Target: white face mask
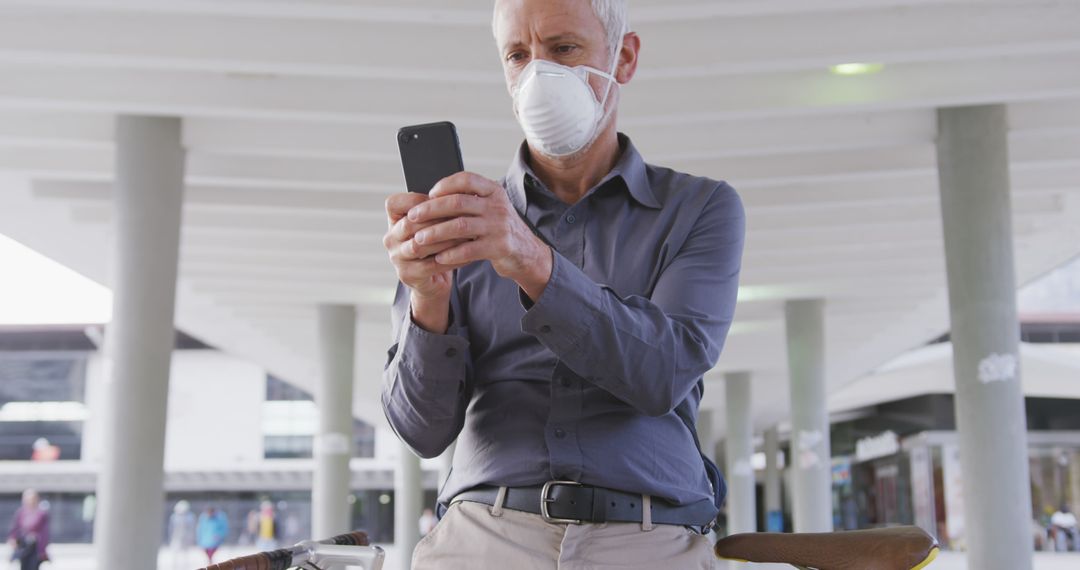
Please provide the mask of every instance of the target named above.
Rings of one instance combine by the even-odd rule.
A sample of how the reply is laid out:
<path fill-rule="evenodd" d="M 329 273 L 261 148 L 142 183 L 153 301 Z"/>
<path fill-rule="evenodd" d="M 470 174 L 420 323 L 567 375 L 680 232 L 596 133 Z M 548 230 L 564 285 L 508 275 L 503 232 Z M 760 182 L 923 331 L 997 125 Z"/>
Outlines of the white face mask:
<path fill-rule="evenodd" d="M 512 93 L 515 114 L 531 146 L 546 155 L 556 157 L 568 156 L 580 151 L 593 142 L 598 135 L 608 116 L 605 106 L 613 85 L 619 85 L 613 75 L 617 59 L 613 57 L 612 72 L 608 73 L 586 66 L 568 67 L 546 60 L 536 59 L 530 62 L 522 72 Z M 589 74 L 599 75 L 607 80 L 602 99 L 598 101 L 588 81 Z"/>

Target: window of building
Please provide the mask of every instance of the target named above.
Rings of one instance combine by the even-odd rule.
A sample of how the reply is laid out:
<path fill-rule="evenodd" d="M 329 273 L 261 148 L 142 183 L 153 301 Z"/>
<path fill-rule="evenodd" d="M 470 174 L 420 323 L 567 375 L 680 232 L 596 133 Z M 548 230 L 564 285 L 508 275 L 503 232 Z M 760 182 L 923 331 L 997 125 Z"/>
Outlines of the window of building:
<path fill-rule="evenodd" d="M 0 352 L 0 460 L 71 460 L 80 459 L 83 425 L 88 413 L 85 404 L 86 367 L 88 352 L 74 351 L 36 351 L 32 352 Z"/>
<path fill-rule="evenodd" d="M 264 457 L 268 459 L 295 458 L 311 458 L 313 454 L 313 441 L 318 429 L 318 411 L 311 394 L 271 375 L 267 375 L 266 398 L 263 404 L 262 417 L 262 425 L 264 449 Z M 353 457 L 374 457 L 374 427 L 354 417 L 353 426 Z"/>

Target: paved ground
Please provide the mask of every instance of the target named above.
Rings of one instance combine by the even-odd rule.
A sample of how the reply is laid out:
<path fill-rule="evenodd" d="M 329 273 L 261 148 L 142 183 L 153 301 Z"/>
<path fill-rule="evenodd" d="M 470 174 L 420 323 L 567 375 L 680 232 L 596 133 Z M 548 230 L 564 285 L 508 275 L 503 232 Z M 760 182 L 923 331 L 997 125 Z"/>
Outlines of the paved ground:
<path fill-rule="evenodd" d="M 50 551 L 54 560 L 52 566 L 44 565 L 41 570 L 95 570 L 92 547 L 88 545 L 51 545 Z M 1036 553 L 1035 562 L 1035 570 L 1080 570 L 1080 553 Z M 158 570 L 191 570 L 204 565 L 205 559 L 200 553 L 193 551 L 189 553 L 186 560 L 174 560 L 170 552 L 163 550 L 159 559 Z M 966 557 L 963 553 L 944 552 L 930 565 L 929 570 L 967 570 Z M 730 563 L 718 562 L 716 570 L 793 570 L 789 566 Z M 232 557 L 248 554 L 249 550 L 233 548 L 225 548 L 216 560 L 220 561 Z M 398 570 L 397 558 L 391 545 L 388 549 L 388 561 L 384 570 Z M 3 560 L 7 560 L 6 548 L 0 548 Z"/>

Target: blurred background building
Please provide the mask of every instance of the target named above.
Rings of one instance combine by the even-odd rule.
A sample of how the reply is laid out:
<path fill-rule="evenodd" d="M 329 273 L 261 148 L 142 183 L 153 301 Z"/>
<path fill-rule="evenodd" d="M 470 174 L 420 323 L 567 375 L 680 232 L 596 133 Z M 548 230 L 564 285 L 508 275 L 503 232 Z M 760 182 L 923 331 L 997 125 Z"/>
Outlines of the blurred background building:
<path fill-rule="evenodd" d="M 196 513 L 214 505 L 233 521 L 229 543 L 253 545 L 253 538 L 244 535 L 246 516 L 266 499 L 274 502 L 282 527 L 282 541 L 291 544 L 310 537 L 313 441 L 319 423 L 312 395 L 266 373 L 264 369 L 207 346 L 179 332 L 172 362 L 165 468 L 166 514 L 179 500 L 187 500 Z M 103 368 L 101 355 L 81 325 L 0 325 L 0 520 L 10 520 L 25 488 L 38 489 L 52 513 L 52 541 L 59 543 L 91 543 L 96 502 L 94 494 L 102 451 L 101 433 Z M 375 457 L 377 429 L 357 418 L 354 422 L 351 493 L 349 497 L 352 527 L 366 529 L 374 541 L 393 542 L 393 471 L 397 448 L 395 436 L 388 430 L 378 429 L 383 455 Z M 433 504 L 437 469 L 428 472 L 426 504 Z M 57 452 L 44 458 L 37 448 L 44 439 Z"/>

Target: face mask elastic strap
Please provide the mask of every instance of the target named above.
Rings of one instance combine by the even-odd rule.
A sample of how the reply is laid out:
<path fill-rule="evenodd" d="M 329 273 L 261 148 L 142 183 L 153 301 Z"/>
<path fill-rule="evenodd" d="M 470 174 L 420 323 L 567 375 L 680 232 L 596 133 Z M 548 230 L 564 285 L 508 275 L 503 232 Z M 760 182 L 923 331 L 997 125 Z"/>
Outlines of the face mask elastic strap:
<path fill-rule="evenodd" d="M 602 116 L 600 120 L 594 128 L 594 132 L 591 138 L 595 139 L 597 132 L 607 120 L 610 114 L 606 106 L 607 101 L 613 89 L 618 88 L 619 84 L 617 79 L 614 76 L 618 63 L 618 57 L 620 45 L 617 44 L 611 55 L 612 62 L 609 73 L 605 73 L 595 69 L 592 71 L 609 80 L 608 84 L 605 88 L 605 92 L 600 102 Z"/>

